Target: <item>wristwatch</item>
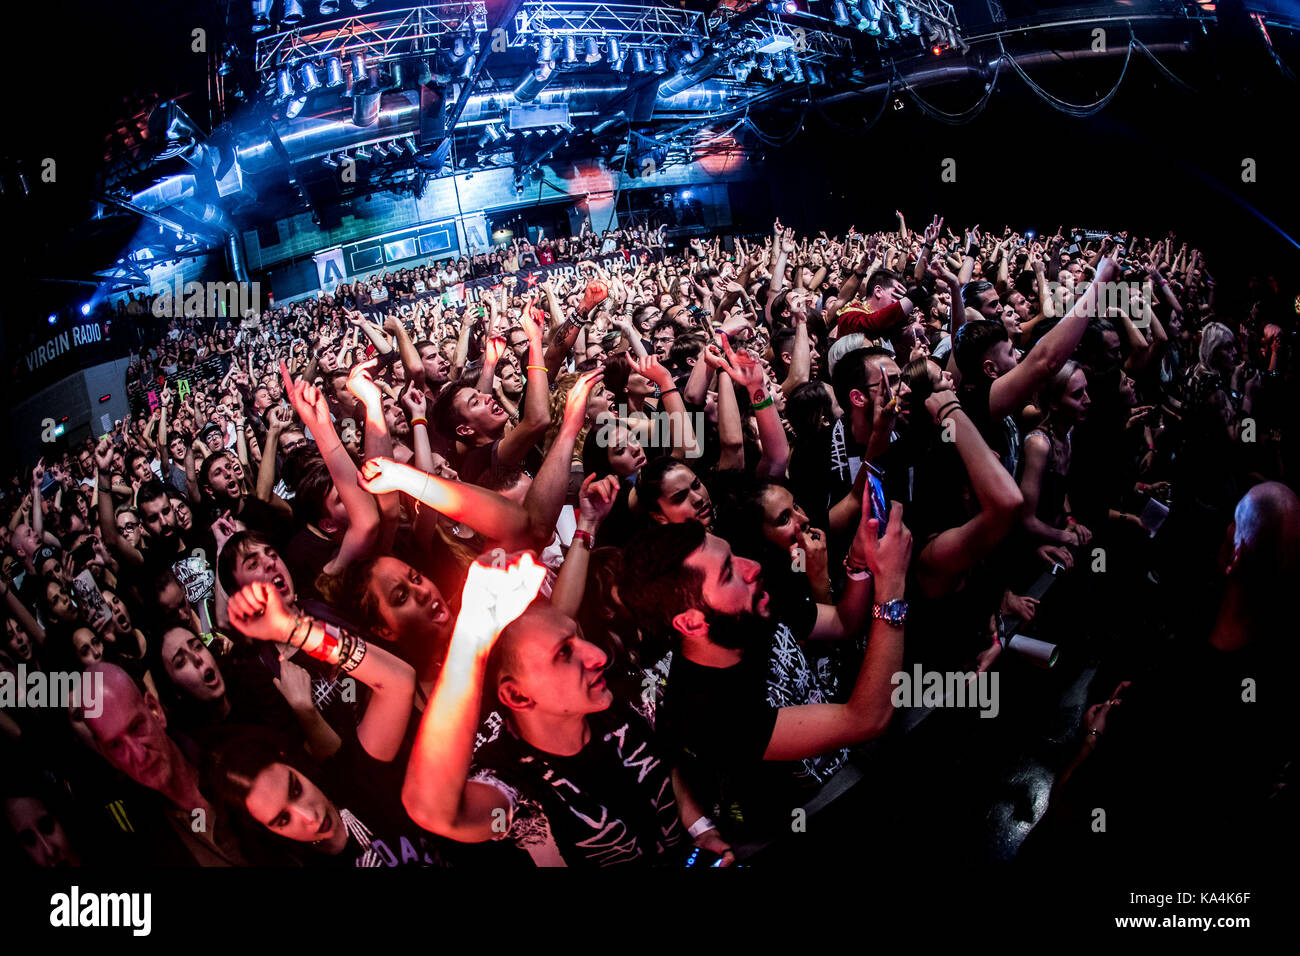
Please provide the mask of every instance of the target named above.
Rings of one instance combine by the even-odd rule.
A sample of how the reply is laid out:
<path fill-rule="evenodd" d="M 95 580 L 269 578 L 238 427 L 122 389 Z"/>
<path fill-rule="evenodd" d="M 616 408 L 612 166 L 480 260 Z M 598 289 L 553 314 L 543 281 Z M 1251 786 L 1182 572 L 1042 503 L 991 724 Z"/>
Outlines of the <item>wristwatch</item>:
<path fill-rule="evenodd" d="M 872 613 L 874 619 L 882 620 L 891 625 L 897 627 L 903 626 L 908 612 L 908 603 L 901 600 L 894 600 L 881 604 L 873 604 Z"/>

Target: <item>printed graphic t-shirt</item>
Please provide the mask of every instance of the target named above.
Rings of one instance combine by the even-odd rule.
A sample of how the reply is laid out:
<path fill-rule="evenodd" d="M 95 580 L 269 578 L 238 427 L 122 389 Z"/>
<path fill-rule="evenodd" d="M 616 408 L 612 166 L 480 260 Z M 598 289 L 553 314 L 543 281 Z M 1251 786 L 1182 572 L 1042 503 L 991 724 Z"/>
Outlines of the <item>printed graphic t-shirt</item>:
<path fill-rule="evenodd" d="M 665 751 L 643 719 L 617 701 L 609 710 L 587 716 L 592 735 L 586 747 L 574 757 L 541 753 L 516 735 L 509 725 L 477 751 L 470 779 L 496 787 L 511 801 L 509 828 L 502 836 L 528 852 L 539 866 L 681 865 L 690 841 L 680 822 Z"/>

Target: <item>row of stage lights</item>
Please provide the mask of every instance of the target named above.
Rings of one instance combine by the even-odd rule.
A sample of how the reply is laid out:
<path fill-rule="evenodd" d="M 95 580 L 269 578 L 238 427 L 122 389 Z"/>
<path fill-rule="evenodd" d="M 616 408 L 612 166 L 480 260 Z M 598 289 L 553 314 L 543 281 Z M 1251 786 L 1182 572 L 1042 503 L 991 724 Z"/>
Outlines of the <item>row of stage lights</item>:
<path fill-rule="evenodd" d="M 610 36 L 602 47 L 600 40 L 594 36 L 581 37 L 574 35 L 555 36 L 545 34 L 539 38 L 537 49 L 537 63 L 539 68 L 553 68 L 559 63 L 569 67 L 597 63 L 603 59 L 612 69 L 636 73 L 648 73 L 665 74 L 669 68 L 669 52 L 666 47 L 650 48 L 628 47 L 616 37 Z M 678 53 L 681 62 L 688 65 L 702 58 L 703 52 L 699 39 L 691 38 L 683 43 Z"/>
<path fill-rule="evenodd" d="M 292 28 L 301 22 L 306 16 L 306 7 L 317 6 L 322 17 L 334 16 L 339 13 L 341 6 L 340 0 L 319 0 L 318 4 L 304 4 L 298 0 L 282 0 L 281 11 L 278 21 L 282 26 Z M 252 33 L 261 33 L 271 29 L 274 0 L 252 0 Z M 360 12 L 369 6 L 373 0 L 351 0 L 351 5 Z"/>
<path fill-rule="evenodd" d="M 956 46 L 957 42 L 953 29 L 948 25 L 932 21 L 923 13 L 900 2 L 889 3 L 877 0 L 833 0 L 834 22 L 841 27 L 854 26 L 859 30 L 888 42 L 900 41 L 907 36 L 926 36 L 930 43 L 945 39 L 949 45 Z"/>
<path fill-rule="evenodd" d="M 473 75 L 479 49 L 478 35 L 467 30 L 456 35 L 446 54 L 451 66 L 449 73 L 436 77 L 428 60 L 394 61 L 389 64 L 387 78 L 382 77 L 377 67 L 368 68 L 364 54 L 356 53 L 349 57 L 353 91 L 399 89 L 413 82 L 422 85 L 436 81 L 449 83 L 453 78 L 462 79 Z M 276 74 L 272 99 L 278 103 L 286 103 L 286 115 L 292 119 L 300 113 L 310 95 L 318 91 L 339 89 L 347 84 L 342 57 L 330 56 L 319 64 L 307 60 L 279 69 Z"/>

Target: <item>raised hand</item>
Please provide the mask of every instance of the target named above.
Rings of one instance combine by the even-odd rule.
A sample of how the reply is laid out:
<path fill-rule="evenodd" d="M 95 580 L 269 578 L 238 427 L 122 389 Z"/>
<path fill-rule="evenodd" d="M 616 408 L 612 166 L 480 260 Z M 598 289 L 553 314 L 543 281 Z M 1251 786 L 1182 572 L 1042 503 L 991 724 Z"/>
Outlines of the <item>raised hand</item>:
<path fill-rule="evenodd" d="M 376 357 L 352 367 L 346 383 L 347 390 L 365 405 L 367 409 L 379 409 L 382 404 L 382 396 L 373 379 L 372 373 L 379 363 Z"/>
<path fill-rule="evenodd" d="M 765 372 L 759 361 L 746 350 L 735 353 L 724 333 L 721 340 L 726 363 L 725 370 L 736 384 L 747 391 L 752 402 L 762 401 L 768 394 Z"/>
<path fill-rule="evenodd" d="M 633 370 L 649 379 L 662 389 L 671 388 L 672 382 L 672 377 L 670 372 L 662 366 L 655 355 L 649 353 L 648 355 L 631 359 L 630 364 Z"/>
<path fill-rule="evenodd" d="M 585 421 L 588 401 L 592 391 L 603 378 L 603 369 L 597 369 L 583 374 L 571 387 L 566 397 L 564 416 L 564 421 L 579 424 Z"/>
<path fill-rule="evenodd" d="M 486 652 L 505 628 L 522 614 L 535 599 L 546 574 L 546 568 L 535 561 L 530 553 L 507 555 L 499 551 L 483 556 L 470 566 L 462 593 L 461 610 L 456 626 L 458 632 L 468 631 L 477 641 L 480 650 Z"/>
<path fill-rule="evenodd" d="M 408 415 L 411 419 L 426 417 L 427 399 L 424 391 L 410 383 L 402 393 L 400 400 Z"/>
<path fill-rule="evenodd" d="M 424 474 L 420 470 L 386 457 L 376 457 L 365 462 L 359 471 L 358 484 L 363 490 L 376 495 L 390 493 L 396 491 L 406 491 L 414 486 L 415 480 Z"/>
<path fill-rule="evenodd" d="M 580 489 L 578 526 L 594 528 L 599 526 L 612 510 L 619 491 L 619 484 L 616 476 L 610 475 L 597 479 L 594 473 L 586 476 Z"/>
<path fill-rule="evenodd" d="M 293 628 L 294 620 L 289 614 L 277 589 L 269 583 L 260 581 L 248 584 L 229 599 L 227 611 L 230 621 L 241 633 L 252 639 L 286 643 Z"/>
<path fill-rule="evenodd" d="M 98 444 L 95 450 L 94 457 L 96 465 L 102 474 L 106 475 L 110 473 L 112 466 L 112 460 L 114 447 L 110 439 L 105 436 Z"/>
<path fill-rule="evenodd" d="M 307 713 L 314 708 L 311 677 L 308 671 L 289 660 L 284 659 L 282 654 L 280 662 L 280 677 L 273 679 L 273 683 L 289 705 L 297 713 Z"/>
<path fill-rule="evenodd" d="M 499 362 L 507 347 L 507 341 L 502 337 L 498 336 L 494 336 L 486 342 L 485 355 L 485 363 L 495 365 Z"/>

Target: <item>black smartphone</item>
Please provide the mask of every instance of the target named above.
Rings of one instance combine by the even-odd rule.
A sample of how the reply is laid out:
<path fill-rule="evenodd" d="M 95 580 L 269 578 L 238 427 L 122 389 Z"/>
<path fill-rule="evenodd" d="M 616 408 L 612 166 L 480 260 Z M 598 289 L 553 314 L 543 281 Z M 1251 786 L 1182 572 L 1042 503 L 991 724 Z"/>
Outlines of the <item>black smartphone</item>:
<path fill-rule="evenodd" d="M 691 852 L 686 862 L 685 866 L 698 868 L 713 867 L 720 867 L 722 862 L 722 857 L 710 851 L 705 850 L 696 847 Z"/>

